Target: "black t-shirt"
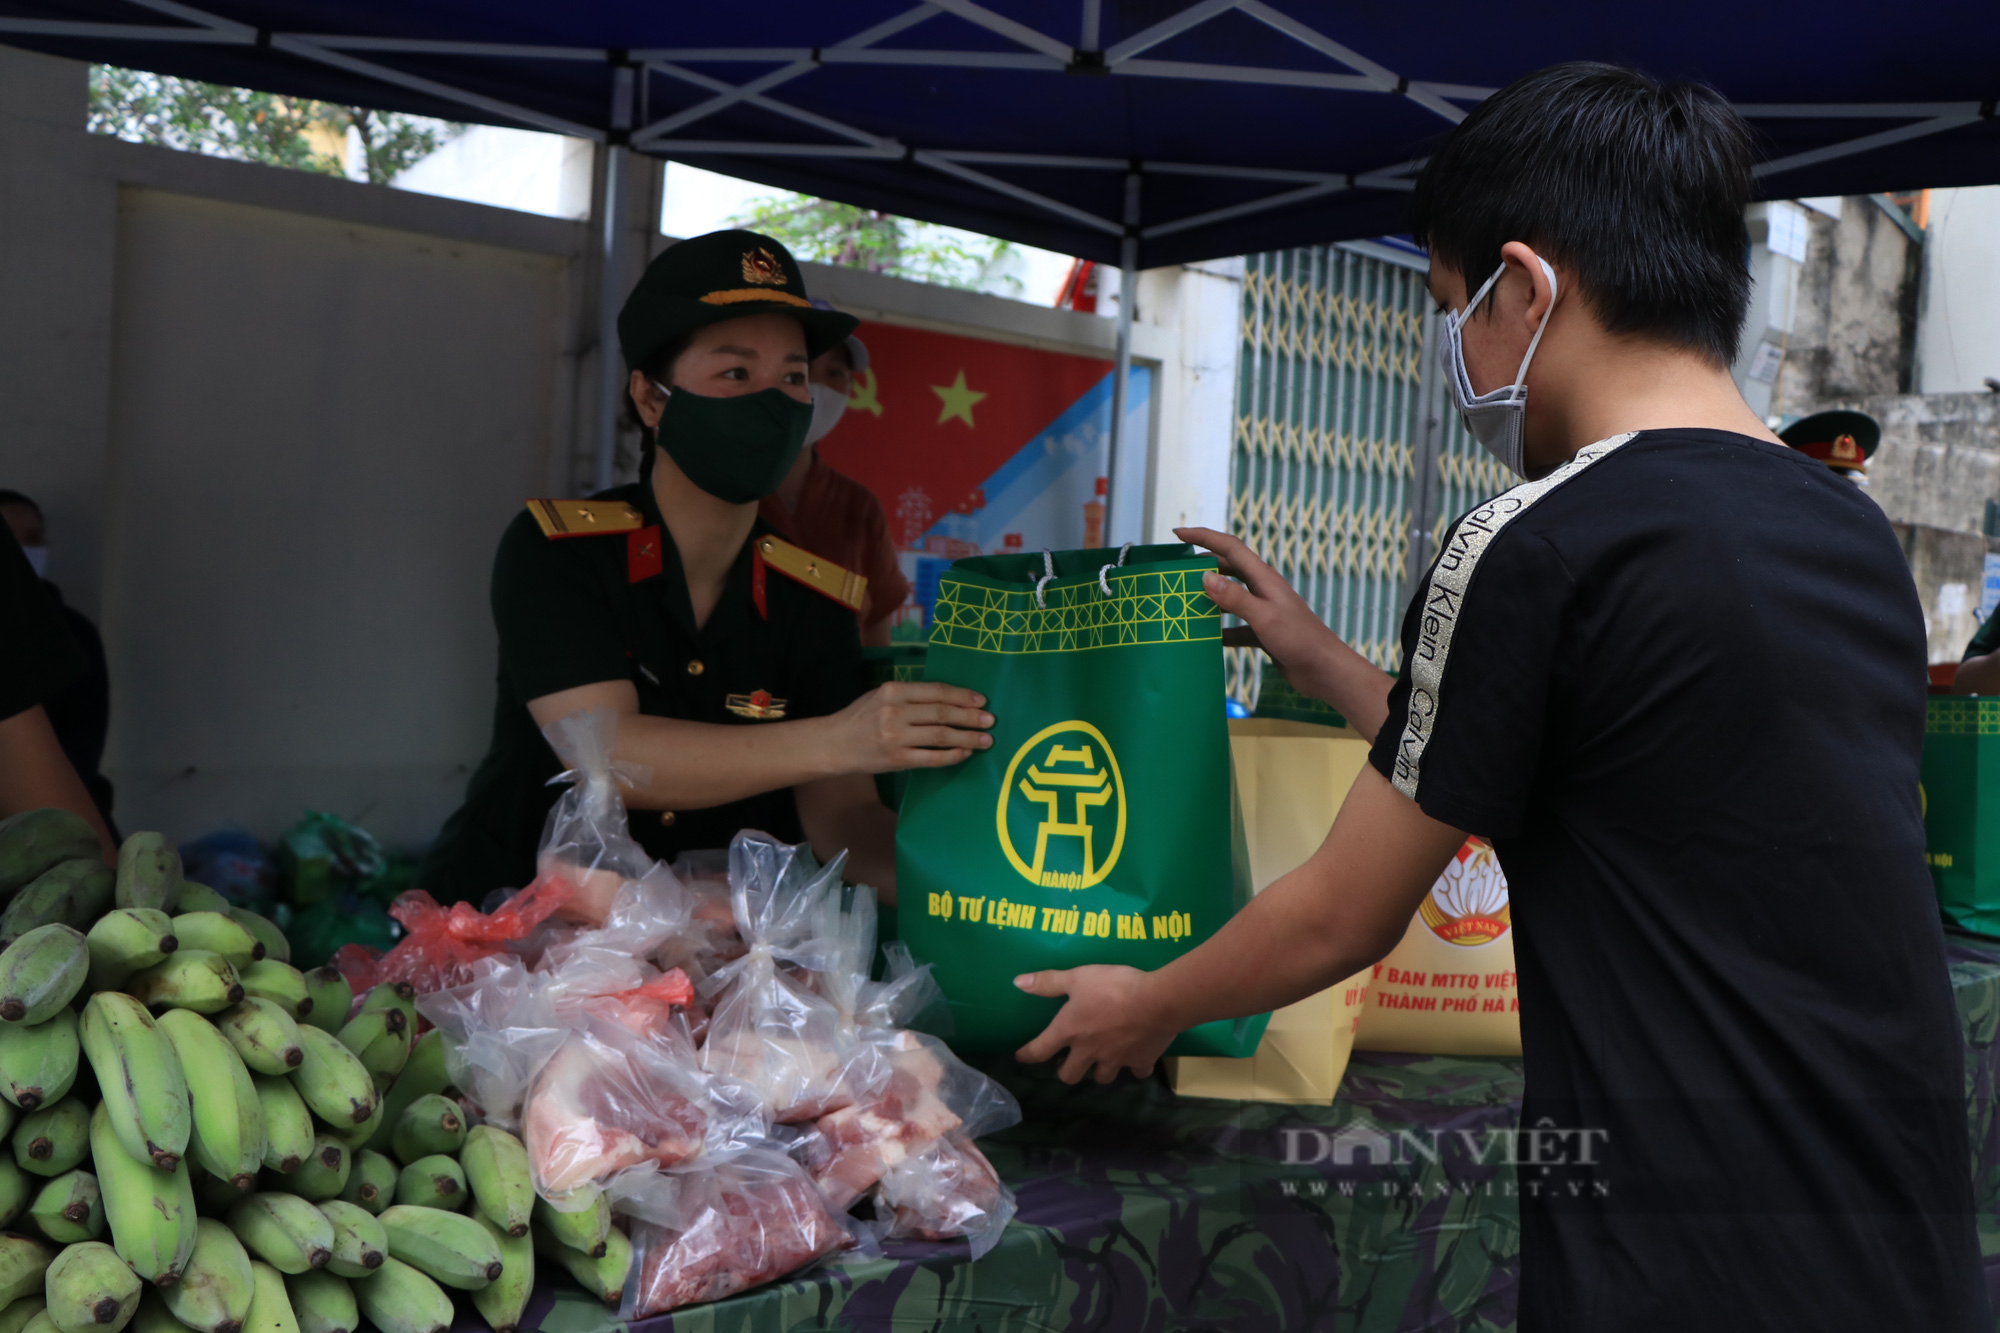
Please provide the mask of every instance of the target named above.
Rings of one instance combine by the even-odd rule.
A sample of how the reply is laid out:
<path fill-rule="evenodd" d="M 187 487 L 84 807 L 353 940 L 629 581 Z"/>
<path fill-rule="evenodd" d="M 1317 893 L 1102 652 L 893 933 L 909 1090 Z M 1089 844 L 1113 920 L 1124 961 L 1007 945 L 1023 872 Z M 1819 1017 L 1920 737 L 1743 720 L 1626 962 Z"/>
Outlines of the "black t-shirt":
<path fill-rule="evenodd" d="M 583 685 L 629 679 L 646 715 L 751 727 L 835 713 L 868 689 L 853 611 L 772 571 L 765 574 L 763 613 L 754 596 L 752 545 L 771 529 L 759 521 L 732 568 L 719 602 L 698 631 L 677 550 L 654 505 L 650 487 L 636 484 L 607 491 L 597 498 L 630 502 L 660 535 L 660 572 L 635 579 L 625 534 L 550 540 L 525 511 L 508 527 L 496 556 L 490 596 L 501 647 L 497 698 L 490 749 L 469 783 L 466 804 L 448 821 L 420 871 L 419 884 L 441 901 L 480 900 L 494 888 L 525 886 L 533 877 L 543 824 L 561 789 L 546 785 L 562 768 L 527 711 L 528 700 Z M 630 812 L 631 835 L 654 857 L 668 860 L 683 851 L 725 847 L 740 829 L 759 829 L 791 843 L 804 840 L 792 791 L 784 788 L 706 809 Z"/>
<path fill-rule="evenodd" d="M 1873 500 L 1814 460 L 1779 445 L 1721 431 L 1676 430 L 1615 437 L 1458 519 L 1405 618 L 1403 671 L 1372 755 L 1376 767 L 1433 818 L 1493 839 L 1512 890 L 1526 1076 L 1521 1153 L 1522 1331 L 1990 1329 L 1973 1224 L 1960 1036 L 1924 848 L 1918 785 L 1926 690 L 1924 620 L 1895 535 Z"/>
<path fill-rule="evenodd" d="M 52 600 L 7 526 L 0 523 L 0 646 L 0 719 L 9 718 L 57 697 L 84 673 L 85 662 L 65 622 L 61 607 Z"/>

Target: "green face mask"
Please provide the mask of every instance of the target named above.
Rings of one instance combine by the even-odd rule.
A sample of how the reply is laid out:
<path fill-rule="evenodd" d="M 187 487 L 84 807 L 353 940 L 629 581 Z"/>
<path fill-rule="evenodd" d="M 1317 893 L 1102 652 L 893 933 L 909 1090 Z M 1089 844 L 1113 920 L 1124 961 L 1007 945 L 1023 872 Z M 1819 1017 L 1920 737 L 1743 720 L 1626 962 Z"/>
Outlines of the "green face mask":
<path fill-rule="evenodd" d="M 708 397 L 683 389 L 671 389 L 653 382 L 668 398 L 655 435 L 659 443 L 695 486 L 730 504 L 752 503 L 776 491 L 802 449 L 813 415 L 812 407 L 775 388 L 735 397 Z"/>

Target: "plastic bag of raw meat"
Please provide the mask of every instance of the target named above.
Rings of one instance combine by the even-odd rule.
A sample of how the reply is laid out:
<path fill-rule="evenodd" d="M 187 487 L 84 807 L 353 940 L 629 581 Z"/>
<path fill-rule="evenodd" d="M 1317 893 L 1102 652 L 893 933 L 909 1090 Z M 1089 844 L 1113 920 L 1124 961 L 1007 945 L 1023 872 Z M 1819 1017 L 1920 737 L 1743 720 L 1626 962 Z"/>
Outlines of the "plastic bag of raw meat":
<path fill-rule="evenodd" d="M 517 949 L 533 970 L 550 975 L 559 994 L 603 994 L 633 990 L 674 966 L 670 963 L 656 970 L 646 960 L 685 936 L 691 927 L 692 900 L 671 869 L 655 861 L 639 877 L 625 880 L 615 894 L 602 926 L 586 927 L 552 919 Z"/>
<path fill-rule="evenodd" d="M 742 956 L 747 948 L 736 926 L 730 885 L 728 848 L 683 852 L 672 866 L 691 902 L 692 925 L 680 944 L 686 955 L 662 965 L 681 965 L 699 979 L 713 972 L 719 966 Z"/>
<path fill-rule="evenodd" d="M 685 1029 L 671 1021 L 669 1005 L 637 1007 L 591 1000 L 558 1051 L 536 1072 L 527 1089 L 521 1112 L 522 1133 L 537 1193 L 555 1204 L 597 1191 L 629 1168 L 674 1166 L 699 1154 L 710 1123 L 708 1087 Z M 687 987 L 684 976 L 671 974 L 662 984 Z"/>
<path fill-rule="evenodd" d="M 910 1032 L 900 1034 L 928 1047 L 934 1056 L 958 1065 L 946 1070 L 940 1099 L 957 1109 L 961 1124 L 885 1165 L 877 1190 L 878 1210 L 885 1207 L 894 1219 L 887 1237 L 937 1240 L 965 1236 L 975 1260 L 990 1252 L 1017 1208 L 1013 1194 L 974 1142 L 977 1137 L 1017 1124 L 1022 1117 L 1016 1100 L 996 1083 L 961 1063 L 937 1040 Z"/>
<path fill-rule="evenodd" d="M 902 1029 L 874 1029 L 866 1037 L 890 1073 L 875 1091 L 819 1118 L 795 1150 L 833 1208 L 844 1211 L 870 1192 L 893 1218 L 888 1237 L 917 1236 L 934 1240 L 963 1235 L 972 1242 L 975 1258 L 991 1248 L 1014 1209 L 1012 1196 L 972 1142 L 977 1136 L 1019 1123 L 1019 1107 L 1009 1092 L 959 1060 L 939 1039 Z"/>
<path fill-rule="evenodd" d="M 861 919 L 872 915 L 872 894 L 860 889 L 841 922 L 825 921 L 822 934 L 843 944 L 844 966 L 816 975 L 815 982 L 828 991 L 855 1046 L 847 1065 L 856 1092 L 850 1105 L 830 1109 L 794 1147 L 832 1207 L 842 1212 L 868 1193 L 877 1196 L 879 1216 L 889 1217 L 887 1236 L 968 1237 L 977 1258 L 991 1248 L 1014 1209 L 1013 1198 L 973 1143 L 975 1136 L 1017 1123 L 1021 1113 L 1011 1094 L 958 1059 L 941 1040 L 902 1027 L 939 997 L 927 967 L 918 967 L 897 943 L 886 948 L 888 966 L 884 982 L 858 981 L 851 965 Z"/>
<path fill-rule="evenodd" d="M 538 858 L 538 880 L 560 880 L 574 885 L 574 892 L 561 909 L 562 918 L 593 927 L 604 926 L 625 881 L 640 879 L 655 864 L 630 835 L 621 786 L 639 786 L 649 779 L 649 770 L 613 760 L 618 716 L 613 709 L 599 708 L 574 712 L 543 729 L 543 736 L 569 770 L 551 781 L 572 783 L 547 815 Z"/>
<path fill-rule="evenodd" d="M 843 1029 L 839 1011 L 818 990 L 810 975 L 833 967 L 842 955 L 840 942 L 819 937 L 828 898 L 840 899 L 842 857 L 821 869 L 805 848 L 783 844 L 762 833 L 744 832 L 732 842 L 730 876 L 737 929 L 748 946 L 744 956 L 717 969 L 703 988 L 714 1001 L 702 1054 L 704 1069 L 757 1090 L 777 1123 L 797 1123 L 813 1119 L 852 1100 L 858 1091 L 847 1076 L 856 1043 Z"/>
<path fill-rule="evenodd" d="M 674 1173 L 675 1198 L 669 1225 L 640 1224 L 633 1227 L 637 1277 L 628 1287 L 621 1318 L 641 1318 L 701 1302 L 717 1300 L 796 1271 L 821 1258 L 848 1248 L 854 1240 L 798 1165 L 775 1147 L 748 1148 L 704 1169 Z"/>
<path fill-rule="evenodd" d="M 444 908 L 422 889 L 401 893 L 387 911 L 405 926 L 406 934 L 386 955 L 359 944 L 346 945 L 332 957 L 356 995 L 381 983 L 409 982 L 420 995 L 463 984 L 472 978 L 474 962 L 505 952 L 510 944 L 528 936 L 546 919 L 569 903 L 577 890 L 571 882 L 543 878 L 487 914 L 463 902 Z"/>

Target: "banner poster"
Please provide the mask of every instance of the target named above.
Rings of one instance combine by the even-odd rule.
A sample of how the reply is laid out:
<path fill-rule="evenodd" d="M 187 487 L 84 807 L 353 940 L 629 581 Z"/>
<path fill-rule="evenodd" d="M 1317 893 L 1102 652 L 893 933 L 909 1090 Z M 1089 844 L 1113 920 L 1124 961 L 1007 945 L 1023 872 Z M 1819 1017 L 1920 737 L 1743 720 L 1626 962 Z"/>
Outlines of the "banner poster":
<path fill-rule="evenodd" d="M 857 332 L 869 350 L 869 369 L 859 376 L 840 425 L 818 447 L 827 464 L 869 487 L 882 503 L 911 593 L 892 625 L 897 641 L 922 641 L 928 633 L 940 575 L 953 560 L 975 555 L 1085 549 L 1107 545 L 1104 524 L 1113 380 L 1113 362 L 994 341 L 866 321 Z M 1141 462 L 1149 432 L 1152 370 L 1135 364 L 1128 392 L 1126 436 Z M 1121 506 L 1142 490 L 1121 485 Z"/>

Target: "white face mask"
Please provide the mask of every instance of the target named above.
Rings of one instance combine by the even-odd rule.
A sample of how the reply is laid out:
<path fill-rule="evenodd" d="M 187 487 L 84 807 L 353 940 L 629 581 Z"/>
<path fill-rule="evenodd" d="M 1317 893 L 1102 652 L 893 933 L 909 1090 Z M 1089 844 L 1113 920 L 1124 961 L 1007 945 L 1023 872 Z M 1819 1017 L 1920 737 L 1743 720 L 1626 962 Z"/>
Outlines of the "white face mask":
<path fill-rule="evenodd" d="M 1476 310 L 1506 270 L 1504 262 L 1461 310 L 1447 313 L 1440 328 L 1448 387 L 1454 405 L 1469 432 L 1513 474 L 1527 478 L 1524 454 L 1525 376 L 1552 312 L 1557 283 L 1555 274 L 1545 260 L 1538 260 L 1551 285 L 1551 302 L 1527 350 L 1513 383 L 1483 395 L 1474 395 L 1465 364 L 1460 330 L 1465 320 Z"/>
<path fill-rule="evenodd" d="M 22 548 L 37 578 L 46 578 L 46 570 L 48 551 L 45 546 L 27 546 Z"/>
<path fill-rule="evenodd" d="M 813 416 L 806 437 L 806 443 L 811 446 L 831 432 L 841 419 L 848 405 L 848 394 L 826 385 L 812 384 L 810 388 L 812 400 Z"/>

